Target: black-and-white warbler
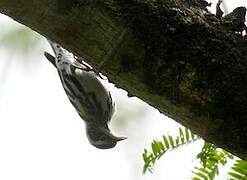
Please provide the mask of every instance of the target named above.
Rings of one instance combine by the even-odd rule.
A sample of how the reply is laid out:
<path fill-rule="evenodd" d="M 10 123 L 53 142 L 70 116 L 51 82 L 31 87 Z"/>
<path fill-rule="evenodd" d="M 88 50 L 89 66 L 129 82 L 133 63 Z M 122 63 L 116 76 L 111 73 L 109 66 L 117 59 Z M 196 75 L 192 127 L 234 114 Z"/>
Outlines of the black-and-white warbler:
<path fill-rule="evenodd" d="M 98 74 L 90 66 L 83 62 L 78 61 L 76 57 L 58 44 L 48 40 L 55 54 L 55 58 L 47 52 L 44 53 L 47 59 L 56 67 L 62 83 L 64 89 L 70 101 L 73 105 L 82 119 L 85 121 L 86 127 L 86 132 L 90 143 L 94 146 L 98 148 L 103 149 L 113 148 L 117 143 L 117 142 L 127 138 L 122 137 L 117 137 L 112 134 L 108 128 L 108 124 L 111 119 L 114 112 L 114 103 L 110 93 L 104 86 L 100 81 Z"/>

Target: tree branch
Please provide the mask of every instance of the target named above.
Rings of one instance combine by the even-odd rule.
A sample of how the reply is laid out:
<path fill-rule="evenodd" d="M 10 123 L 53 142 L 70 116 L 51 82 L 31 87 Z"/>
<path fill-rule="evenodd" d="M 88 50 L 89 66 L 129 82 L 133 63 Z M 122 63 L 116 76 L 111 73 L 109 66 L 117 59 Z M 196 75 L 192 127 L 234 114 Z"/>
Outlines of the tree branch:
<path fill-rule="evenodd" d="M 207 141 L 225 149 L 242 158 L 247 160 L 247 65 L 247 39 L 234 31 L 232 21 L 221 20 L 206 11 L 206 3 L 202 0 L 138 0 L 90 0 L 74 0 L 70 1 L 62 0 L 0 0 L 0 12 L 5 14 L 45 36 L 61 44 L 75 54 L 85 58 L 87 62 L 104 73 L 117 86 L 126 90 L 132 95 L 139 97 L 165 114 L 189 128 Z"/>

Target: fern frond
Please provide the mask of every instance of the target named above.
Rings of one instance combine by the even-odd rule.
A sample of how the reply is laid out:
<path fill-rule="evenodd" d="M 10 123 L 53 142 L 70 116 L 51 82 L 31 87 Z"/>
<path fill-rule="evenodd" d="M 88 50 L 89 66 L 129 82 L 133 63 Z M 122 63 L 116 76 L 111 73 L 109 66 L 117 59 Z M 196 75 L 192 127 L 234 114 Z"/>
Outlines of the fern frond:
<path fill-rule="evenodd" d="M 236 161 L 232 167 L 230 172 L 228 174 L 231 178 L 233 180 L 246 180 L 247 178 L 247 161 L 241 160 L 236 160 Z"/>
<path fill-rule="evenodd" d="M 163 135 L 163 141 L 161 141 L 153 140 L 151 144 L 151 152 L 150 152 L 146 149 L 144 149 L 144 151 L 142 155 L 143 157 L 144 162 L 143 173 L 146 173 L 146 171 L 152 172 L 153 166 L 154 166 L 156 161 L 161 157 L 169 150 L 173 150 L 185 144 L 186 144 L 190 143 L 199 139 L 200 137 L 192 133 L 189 129 L 185 128 L 179 128 L 179 135 L 175 137 L 168 135 L 167 136 Z"/>
<path fill-rule="evenodd" d="M 220 164 L 224 166 L 227 162 L 228 159 L 233 159 L 233 155 L 232 155 L 226 151 L 216 147 L 216 146 L 210 143 L 205 142 L 201 152 L 197 155 L 197 157 L 199 160 L 201 165 L 199 166 L 201 167 L 195 167 L 195 169 L 196 170 L 192 171 L 195 175 L 196 176 L 191 179 L 201 179 L 199 178 L 212 180 L 216 177 L 215 176 L 219 174 L 219 166 Z"/>

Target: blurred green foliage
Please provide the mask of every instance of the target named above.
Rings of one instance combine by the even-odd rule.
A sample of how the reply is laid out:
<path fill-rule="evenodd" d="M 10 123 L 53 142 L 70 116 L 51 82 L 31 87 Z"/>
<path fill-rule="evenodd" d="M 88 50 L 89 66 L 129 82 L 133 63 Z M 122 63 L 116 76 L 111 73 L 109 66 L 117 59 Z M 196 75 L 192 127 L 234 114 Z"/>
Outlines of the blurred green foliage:
<path fill-rule="evenodd" d="M 7 26 L 2 28 L 1 30 L 0 37 L 0 45 L 11 51 L 13 51 L 22 55 L 30 53 L 41 44 L 41 42 L 42 36 L 37 33 L 26 27 L 21 25 L 16 25 L 18 26 L 11 27 L 11 28 Z"/>
<path fill-rule="evenodd" d="M 199 152 L 197 156 L 197 160 L 199 160 L 199 166 L 195 167 L 193 171 L 194 177 L 191 178 L 194 180 L 213 180 L 219 173 L 219 167 L 227 165 L 229 159 L 234 159 L 234 156 L 228 152 L 220 148 L 218 148 L 214 145 L 210 143 L 204 142 L 204 146 L 202 148 L 201 152 Z M 159 141 L 155 140 L 151 143 L 151 152 L 144 148 L 143 158 L 144 162 L 143 173 L 146 173 L 146 171 L 152 172 L 153 167 L 158 159 L 159 159 L 169 150 L 171 151 L 185 144 L 191 143 L 195 141 L 200 139 L 200 137 L 192 133 L 189 129 L 185 128 L 179 128 L 179 133 L 177 136 L 173 137 L 169 135 L 163 137 L 163 141 Z M 235 162 L 231 168 L 230 172 L 228 172 L 230 179 L 237 180 L 247 180 L 247 162 L 243 160 L 235 160 Z"/>
<path fill-rule="evenodd" d="M 243 160 L 236 160 L 233 166 L 232 167 L 230 172 L 228 172 L 228 173 L 231 178 L 231 180 L 246 180 L 247 178 L 247 162 Z"/>

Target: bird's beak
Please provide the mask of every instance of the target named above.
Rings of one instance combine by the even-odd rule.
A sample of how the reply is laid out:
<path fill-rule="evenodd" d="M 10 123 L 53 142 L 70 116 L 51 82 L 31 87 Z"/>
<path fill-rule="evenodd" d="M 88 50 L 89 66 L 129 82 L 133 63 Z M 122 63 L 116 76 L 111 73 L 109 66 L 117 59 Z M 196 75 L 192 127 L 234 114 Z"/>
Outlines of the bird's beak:
<path fill-rule="evenodd" d="M 44 54 L 44 55 L 56 68 L 55 57 L 53 56 L 49 53 L 45 51 Z"/>
<path fill-rule="evenodd" d="M 121 141 L 127 139 L 127 137 L 115 137 L 116 142 L 117 141 Z"/>

